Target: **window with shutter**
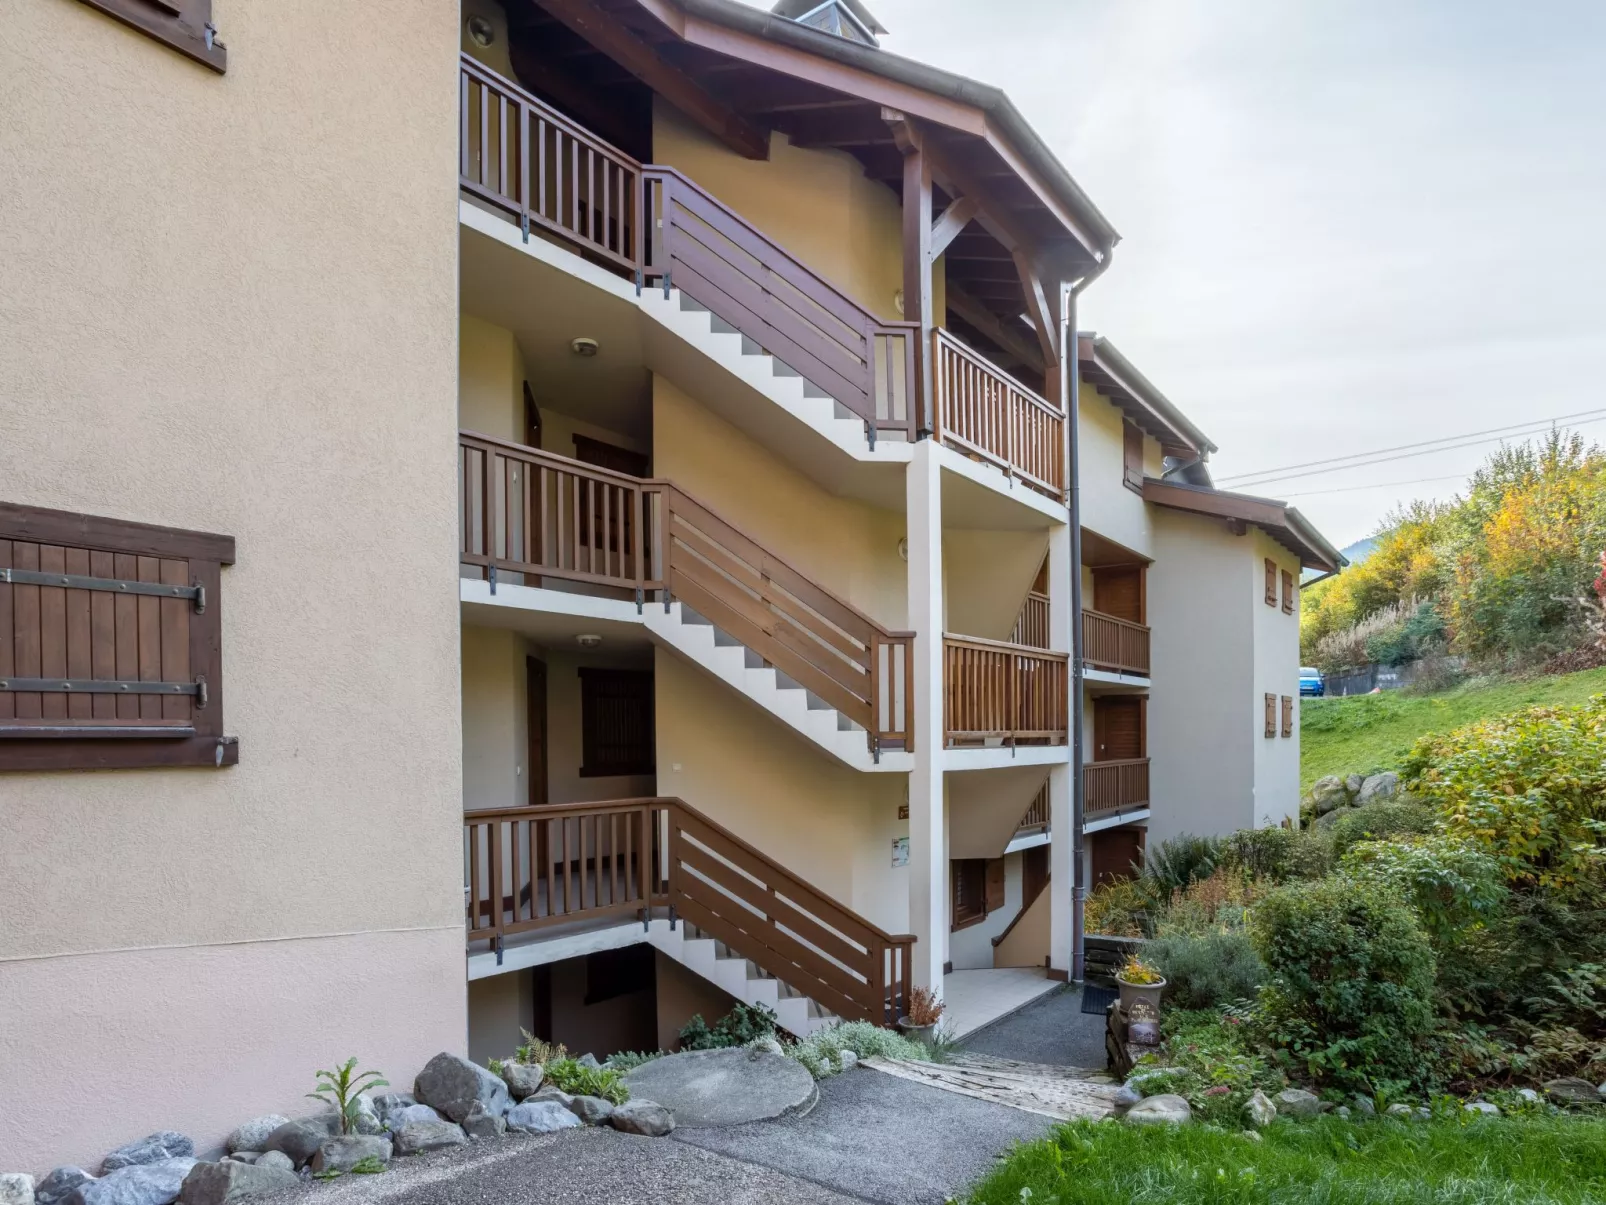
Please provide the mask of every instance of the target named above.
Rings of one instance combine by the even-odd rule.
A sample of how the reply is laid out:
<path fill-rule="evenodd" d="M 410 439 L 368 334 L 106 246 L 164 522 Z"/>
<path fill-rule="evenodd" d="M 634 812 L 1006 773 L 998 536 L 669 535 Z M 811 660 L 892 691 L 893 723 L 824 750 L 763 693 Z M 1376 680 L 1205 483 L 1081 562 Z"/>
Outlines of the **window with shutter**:
<path fill-rule="evenodd" d="M 1290 696 L 1281 696 L 1281 737 L 1292 737 L 1293 731 L 1294 699 Z"/>
<path fill-rule="evenodd" d="M 1141 493 L 1144 476 L 1144 437 L 1140 428 L 1128 421 L 1123 423 L 1123 480 L 1127 487 Z"/>
<path fill-rule="evenodd" d="M 218 38 L 212 20 L 212 0 L 81 0 L 86 4 L 163 43 L 221 74 L 226 71 L 226 48 Z"/>
<path fill-rule="evenodd" d="M 1275 737 L 1277 732 L 1277 698 L 1276 694 L 1266 693 L 1264 697 L 1264 736 L 1268 738 Z"/>
<path fill-rule="evenodd" d="M 1296 591 L 1294 575 L 1285 569 L 1281 574 L 1282 591 L 1281 595 L 1283 613 L 1294 614 Z"/>
<path fill-rule="evenodd" d="M 581 689 L 582 754 L 581 777 L 601 777 L 654 774 L 655 770 L 654 693 L 652 671 L 584 668 L 579 669 Z"/>
<path fill-rule="evenodd" d="M 1265 576 L 1264 589 L 1266 605 L 1274 607 L 1278 605 L 1278 568 L 1275 562 L 1270 558 L 1265 558 L 1264 563 L 1264 572 Z"/>
<path fill-rule="evenodd" d="M 221 653 L 221 566 L 235 561 L 232 537 L 0 503 L 0 770 L 95 769 L 235 764 L 238 744 L 224 734 Z"/>
<path fill-rule="evenodd" d="M 983 920 L 987 914 L 987 859 L 959 859 L 951 862 L 951 928 L 956 930 Z"/>

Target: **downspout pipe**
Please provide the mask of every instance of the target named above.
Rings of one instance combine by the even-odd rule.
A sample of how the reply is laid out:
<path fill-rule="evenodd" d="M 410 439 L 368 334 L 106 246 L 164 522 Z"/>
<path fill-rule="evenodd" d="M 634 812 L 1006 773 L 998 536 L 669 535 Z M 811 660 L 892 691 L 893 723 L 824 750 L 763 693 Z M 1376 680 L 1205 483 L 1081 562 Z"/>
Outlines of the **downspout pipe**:
<path fill-rule="evenodd" d="M 1068 435 L 1068 520 L 1070 528 L 1071 677 L 1072 867 L 1072 952 L 1070 981 L 1084 983 L 1086 966 L 1085 917 L 1086 884 L 1085 851 L 1084 647 L 1083 630 L 1082 546 L 1080 517 L 1079 410 L 1079 347 L 1077 305 L 1080 294 L 1108 268 L 1113 254 L 1113 245 L 1089 272 L 1069 287 L 1064 311 L 1067 327 L 1063 345 L 1069 352 L 1061 357 L 1069 379 L 1065 392 Z"/>

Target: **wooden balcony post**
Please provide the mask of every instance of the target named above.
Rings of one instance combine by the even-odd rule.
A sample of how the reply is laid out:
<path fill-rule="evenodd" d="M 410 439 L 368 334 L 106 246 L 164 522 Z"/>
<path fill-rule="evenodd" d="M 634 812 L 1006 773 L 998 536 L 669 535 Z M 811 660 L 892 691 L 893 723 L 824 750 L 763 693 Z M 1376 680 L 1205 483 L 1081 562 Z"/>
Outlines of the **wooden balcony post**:
<path fill-rule="evenodd" d="M 911 392 L 918 439 L 928 438 L 933 430 L 932 332 L 934 327 L 932 277 L 932 166 L 919 129 L 900 112 L 883 108 L 883 117 L 889 122 L 903 159 L 902 208 L 903 254 L 903 319 L 918 326 L 915 344 L 915 378 Z"/>

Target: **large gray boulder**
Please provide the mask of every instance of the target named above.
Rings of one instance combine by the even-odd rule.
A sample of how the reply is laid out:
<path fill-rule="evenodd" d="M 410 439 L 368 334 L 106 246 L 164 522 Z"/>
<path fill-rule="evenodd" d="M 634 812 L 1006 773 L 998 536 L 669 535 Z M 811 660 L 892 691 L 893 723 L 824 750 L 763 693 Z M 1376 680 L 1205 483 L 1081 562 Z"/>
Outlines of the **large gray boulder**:
<path fill-rule="evenodd" d="M 443 1121 L 409 1121 L 394 1133 L 394 1152 L 399 1155 L 411 1155 L 444 1148 L 466 1145 L 468 1141 L 467 1135 L 459 1125 Z"/>
<path fill-rule="evenodd" d="M 1351 1106 L 1354 1112 L 1360 1115 L 1370 1117 L 1376 1115 L 1376 1106 L 1373 1098 L 1357 1092 L 1351 1099 Z"/>
<path fill-rule="evenodd" d="M 568 1105 L 569 1109 L 587 1125 L 601 1125 L 606 1123 L 614 1110 L 612 1103 L 600 1097 L 581 1095 L 572 1098 Z"/>
<path fill-rule="evenodd" d="M 1310 798 L 1317 814 L 1325 814 L 1339 807 L 1346 805 L 1348 801 L 1348 793 L 1342 780 L 1336 776 L 1330 775 L 1317 780 L 1310 790 Z"/>
<path fill-rule="evenodd" d="M 265 1167 L 234 1161 L 218 1163 L 197 1163 L 184 1179 L 179 1199 L 181 1205 L 228 1205 L 257 1196 L 296 1186 L 300 1180 L 292 1171 L 271 1166 Z"/>
<path fill-rule="evenodd" d="M 531 1097 L 527 1099 L 525 1103 L 532 1103 L 549 1102 L 556 1103 L 567 1109 L 574 1098 L 572 1095 L 554 1086 L 549 1085 L 543 1088 Z"/>
<path fill-rule="evenodd" d="M 339 1134 L 339 1117 L 332 1112 L 292 1120 L 271 1133 L 264 1144 L 264 1151 L 279 1151 L 289 1157 L 294 1165 L 299 1168 L 309 1162 L 325 1140 Z"/>
<path fill-rule="evenodd" d="M 157 1163 L 180 1158 L 194 1158 L 194 1143 L 189 1137 L 174 1131 L 159 1131 L 139 1140 L 120 1147 L 106 1155 L 102 1162 L 101 1172 L 103 1176 L 113 1171 L 132 1166 Z"/>
<path fill-rule="evenodd" d="M 464 1131 L 471 1140 L 482 1141 L 501 1137 L 506 1131 L 507 1126 L 503 1117 L 489 1112 L 477 1103 L 461 1124 Z"/>
<path fill-rule="evenodd" d="M 267 1140 L 275 1130 L 288 1123 L 291 1119 L 280 1114 L 269 1114 L 248 1121 L 237 1127 L 226 1139 L 225 1148 L 230 1154 L 240 1151 L 263 1151 Z"/>
<path fill-rule="evenodd" d="M 371 1136 L 383 1134 L 385 1127 L 378 1113 L 376 1103 L 368 1095 L 360 1095 L 355 1099 L 351 1112 L 351 1128 L 354 1134 Z"/>
<path fill-rule="evenodd" d="M 1289 1088 L 1278 1093 L 1274 1099 L 1276 1110 L 1279 1115 L 1303 1119 L 1316 1116 L 1325 1111 L 1326 1106 L 1319 1096 L 1306 1090 L 1297 1088 Z"/>
<path fill-rule="evenodd" d="M 1134 1106 L 1125 1114 L 1124 1121 L 1131 1125 L 1177 1125 L 1189 1123 L 1192 1119 L 1191 1108 L 1182 1096 L 1168 1093 L 1147 1097 Z"/>
<path fill-rule="evenodd" d="M 444 1122 L 446 1119 L 434 1109 L 422 1104 L 411 1104 L 391 1111 L 386 1118 L 387 1128 L 393 1132 L 410 1122 L 420 1121 L 429 1122 Z"/>
<path fill-rule="evenodd" d="M 1263 1091 L 1256 1089 L 1245 1105 L 1244 1111 L 1247 1124 L 1256 1129 L 1260 1129 L 1269 1125 L 1276 1119 L 1278 1112 L 1276 1107 Z"/>
<path fill-rule="evenodd" d="M 1368 776 L 1361 787 L 1356 801 L 1358 806 L 1366 806 L 1375 802 L 1395 799 L 1399 792 L 1399 775 L 1392 770 Z"/>
<path fill-rule="evenodd" d="M 1340 807 L 1321 815 L 1318 815 L 1312 823 L 1312 828 L 1321 829 L 1329 827 L 1336 823 L 1342 817 L 1351 813 L 1356 809 L 1345 807 Z"/>
<path fill-rule="evenodd" d="M 0 1173 L 0 1205 L 35 1205 L 35 1184 L 31 1174 L 21 1173 Z"/>
<path fill-rule="evenodd" d="M 184 1180 L 197 1161 L 187 1156 L 155 1162 L 125 1166 L 78 1187 L 68 1198 L 68 1205 L 169 1205 L 179 1196 Z"/>
<path fill-rule="evenodd" d="M 1494 1103 L 1483 1101 L 1467 1102 L 1463 1107 L 1466 1112 L 1475 1113 L 1490 1116 L 1501 1116 L 1501 1110 Z"/>
<path fill-rule="evenodd" d="M 431 1106 L 454 1122 L 463 1122 L 477 1103 L 494 1116 L 504 1116 L 511 1104 L 507 1084 L 487 1069 L 453 1054 L 442 1052 L 430 1060 L 415 1079 L 414 1094 L 420 1102 Z"/>
<path fill-rule="evenodd" d="M 296 1171 L 294 1165 L 288 1156 L 279 1151 L 271 1151 L 260 1154 L 253 1162 L 255 1166 L 292 1172 Z"/>
<path fill-rule="evenodd" d="M 675 1129 L 675 1118 L 668 1108 L 649 1100 L 635 1099 L 613 1109 L 607 1120 L 617 1131 L 651 1137 L 663 1137 Z"/>
<path fill-rule="evenodd" d="M 1364 783 L 1364 778 L 1358 774 L 1352 773 L 1345 778 L 1344 784 L 1345 788 L 1351 795 L 1355 795 L 1359 793 Z"/>
<path fill-rule="evenodd" d="M 95 1178 L 77 1166 L 65 1166 L 54 1169 L 34 1186 L 34 1205 L 62 1205 L 75 1189 Z"/>
<path fill-rule="evenodd" d="M 501 1076 L 514 1100 L 523 1100 L 539 1092 L 544 1076 L 544 1068 L 539 1064 L 528 1064 L 513 1062 L 503 1062 L 501 1066 Z"/>
<path fill-rule="evenodd" d="M 1603 1099 L 1595 1086 L 1587 1080 L 1575 1077 L 1564 1077 L 1544 1082 L 1542 1086 L 1549 1099 L 1555 1104 L 1566 1106 L 1600 1105 Z"/>
<path fill-rule="evenodd" d="M 382 1125 L 389 1127 L 391 1115 L 399 1110 L 418 1104 L 412 1093 L 384 1093 L 371 1098 L 376 1113 Z"/>
<path fill-rule="evenodd" d="M 507 1128 L 511 1131 L 534 1134 L 547 1133 L 568 1128 L 578 1128 L 583 1124 L 577 1116 L 561 1103 L 551 1100 L 528 1100 L 510 1108 L 505 1118 Z"/>
<path fill-rule="evenodd" d="M 348 1172 L 359 1163 L 366 1159 L 375 1159 L 382 1164 L 389 1164 L 392 1154 L 392 1143 L 386 1138 L 370 1135 L 346 1135 L 326 1139 L 311 1160 L 311 1167 L 315 1173 L 335 1172 L 340 1173 Z"/>

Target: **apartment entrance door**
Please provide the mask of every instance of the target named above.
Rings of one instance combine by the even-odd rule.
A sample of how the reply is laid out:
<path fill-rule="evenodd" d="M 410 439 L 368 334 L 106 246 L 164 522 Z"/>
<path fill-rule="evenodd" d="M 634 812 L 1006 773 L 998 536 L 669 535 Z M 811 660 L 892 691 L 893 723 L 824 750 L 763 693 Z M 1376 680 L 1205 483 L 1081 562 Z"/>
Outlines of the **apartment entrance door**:
<path fill-rule="evenodd" d="M 534 656 L 526 658 L 527 676 L 527 806 L 540 806 L 548 803 L 547 705 L 547 675 L 545 663 Z"/>
<path fill-rule="evenodd" d="M 1093 610 L 1137 624 L 1145 623 L 1145 596 L 1144 567 L 1130 566 L 1097 567 L 1093 571 L 1094 595 Z"/>
<path fill-rule="evenodd" d="M 1102 696 L 1094 699 L 1094 762 L 1140 759 L 1145 755 L 1144 722 L 1144 699 L 1133 696 Z"/>

